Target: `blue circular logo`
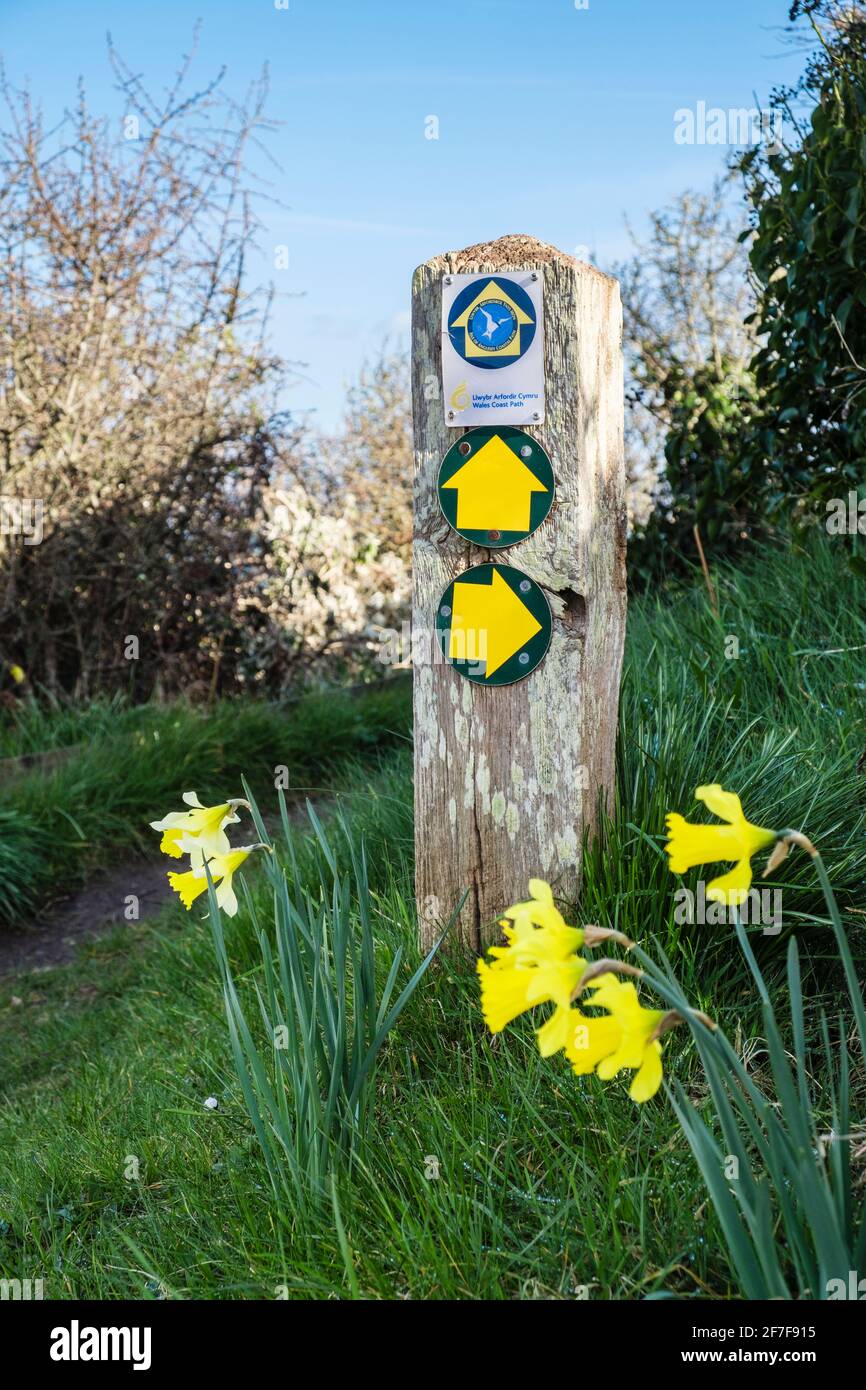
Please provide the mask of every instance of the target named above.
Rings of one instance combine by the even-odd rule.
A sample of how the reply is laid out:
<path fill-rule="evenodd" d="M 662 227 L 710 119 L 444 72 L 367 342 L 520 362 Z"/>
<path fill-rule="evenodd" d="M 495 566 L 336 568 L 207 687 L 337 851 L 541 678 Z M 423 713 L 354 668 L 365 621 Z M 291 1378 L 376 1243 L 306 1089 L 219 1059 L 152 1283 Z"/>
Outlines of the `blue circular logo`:
<path fill-rule="evenodd" d="M 478 276 L 455 297 L 448 316 L 448 332 L 451 343 L 459 355 L 471 365 L 487 369 L 501 368 L 519 361 L 531 345 L 536 331 L 536 316 L 535 307 L 528 293 L 514 281 L 500 276 Z"/>
<path fill-rule="evenodd" d="M 517 314 L 505 301 L 489 299 L 474 309 L 469 315 L 467 330 L 472 341 L 478 347 L 498 351 L 507 346 L 512 342 L 518 330 Z"/>

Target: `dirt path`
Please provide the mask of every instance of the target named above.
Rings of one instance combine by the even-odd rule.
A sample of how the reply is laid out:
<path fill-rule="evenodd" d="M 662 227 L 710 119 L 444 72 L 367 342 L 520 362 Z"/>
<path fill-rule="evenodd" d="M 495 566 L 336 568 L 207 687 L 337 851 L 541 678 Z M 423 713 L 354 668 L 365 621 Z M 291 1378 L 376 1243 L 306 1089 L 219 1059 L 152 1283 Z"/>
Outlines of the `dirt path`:
<path fill-rule="evenodd" d="M 129 896 L 138 898 L 138 913 L 133 925 L 155 916 L 174 896 L 167 880 L 168 869 L 180 867 L 160 854 L 152 858 L 132 860 L 113 869 L 99 873 L 76 893 L 44 910 L 20 931 L 0 933 L 0 979 L 18 972 L 48 969 L 71 962 L 79 945 L 131 921 L 126 915 Z M 289 817 L 293 824 L 302 825 L 306 822 L 304 800 L 289 805 Z M 334 798 L 327 794 L 312 799 L 320 816 L 333 804 Z M 265 823 L 271 836 L 276 839 L 282 831 L 279 820 L 265 816 Z"/>
<path fill-rule="evenodd" d="M 131 894 L 138 898 L 138 922 L 154 916 L 172 896 L 166 875 L 166 859 L 136 860 L 97 875 L 73 896 L 54 905 L 37 916 L 23 931 L 0 933 L 0 977 L 20 971 L 44 969 L 67 963 L 72 960 L 79 945 L 129 921 L 125 915 Z"/>

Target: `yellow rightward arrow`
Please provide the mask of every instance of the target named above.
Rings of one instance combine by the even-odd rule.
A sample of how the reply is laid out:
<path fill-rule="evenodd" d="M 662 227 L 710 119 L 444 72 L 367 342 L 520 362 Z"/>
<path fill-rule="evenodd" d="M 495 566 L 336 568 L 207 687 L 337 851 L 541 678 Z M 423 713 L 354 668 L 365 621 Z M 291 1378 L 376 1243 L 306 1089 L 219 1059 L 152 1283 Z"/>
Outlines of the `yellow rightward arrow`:
<path fill-rule="evenodd" d="M 486 680 L 541 630 L 541 626 L 508 584 L 493 568 L 490 585 L 455 581 L 453 587 L 453 606 L 449 653 L 451 659 L 484 661 Z"/>
<path fill-rule="evenodd" d="M 549 491 L 499 435 L 493 435 L 442 487 L 446 489 L 456 489 L 458 494 L 456 525 L 459 530 L 479 530 L 528 531 L 530 527 L 532 493 Z"/>

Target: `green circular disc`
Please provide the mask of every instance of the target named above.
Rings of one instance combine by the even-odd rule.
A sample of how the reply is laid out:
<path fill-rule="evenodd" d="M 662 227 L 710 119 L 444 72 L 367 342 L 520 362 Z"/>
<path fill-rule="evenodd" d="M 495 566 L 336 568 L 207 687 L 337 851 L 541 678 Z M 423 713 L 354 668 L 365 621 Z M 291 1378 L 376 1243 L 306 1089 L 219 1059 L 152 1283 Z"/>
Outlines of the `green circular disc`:
<path fill-rule="evenodd" d="M 514 545 L 530 536 L 547 517 L 554 499 L 555 483 L 553 471 L 548 455 L 537 441 L 516 427 L 498 426 L 471 429 L 454 442 L 444 457 L 438 475 L 437 492 L 441 509 L 452 528 L 471 543 L 488 548 L 500 548 Z"/>
<path fill-rule="evenodd" d="M 506 565 L 486 563 L 471 568 L 456 577 L 446 589 L 437 606 L 435 622 L 439 647 L 446 662 L 468 679 L 481 685 L 502 686 L 521 680 L 537 668 L 544 658 L 551 640 L 552 618 L 550 607 L 542 589 L 522 571 Z"/>

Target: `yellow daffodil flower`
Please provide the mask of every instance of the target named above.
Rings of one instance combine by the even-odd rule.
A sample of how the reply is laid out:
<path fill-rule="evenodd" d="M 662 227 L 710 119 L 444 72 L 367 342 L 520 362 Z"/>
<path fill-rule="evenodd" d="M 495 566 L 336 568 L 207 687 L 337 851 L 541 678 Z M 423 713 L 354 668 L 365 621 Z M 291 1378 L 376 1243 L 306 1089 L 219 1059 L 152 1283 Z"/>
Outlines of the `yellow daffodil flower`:
<path fill-rule="evenodd" d="M 599 1060 L 615 1050 L 619 1044 L 621 1030 L 619 1025 L 610 1017 L 590 1017 L 573 1007 L 562 1008 L 557 1006 L 549 1020 L 536 1032 L 540 1056 L 547 1057 L 563 1049 L 577 1075 L 591 1072 Z"/>
<path fill-rule="evenodd" d="M 489 953 L 494 959 L 497 968 L 533 965 L 567 958 L 583 944 L 584 934 L 581 930 L 567 925 L 554 904 L 552 891 L 546 882 L 533 878 L 529 883 L 530 901 L 511 906 L 504 914 L 502 926 L 508 945 L 491 947 Z"/>
<path fill-rule="evenodd" d="M 571 1009 L 567 1020 L 565 1052 L 575 1074 L 582 1075 L 593 1072 L 603 1059 L 615 1053 L 620 1046 L 622 1038 L 622 1027 L 618 1020 L 611 1015 L 601 1016 L 587 1016 L 577 1009 Z"/>
<path fill-rule="evenodd" d="M 229 916 L 236 915 L 238 907 L 237 898 L 232 885 L 233 876 L 253 850 L 266 847 L 259 844 L 238 848 L 208 859 L 208 869 L 216 886 L 216 905 Z M 173 891 L 177 892 L 188 911 L 196 899 L 207 890 L 207 877 L 203 863 L 197 867 L 185 873 L 169 872 L 168 879 Z"/>
<path fill-rule="evenodd" d="M 173 858 L 181 858 L 184 853 L 189 853 L 194 868 L 199 868 L 205 859 L 227 854 L 231 848 L 224 832 L 224 826 L 240 821 L 235 808 L 240 805 L 248 805 L 243 801 L 235 800 L 204 808 L 195 792 L 185 792 L 182 799 L 191 809 L 184 812 L 171 813 L 159 821 L 150 822 L 151 828 L 162 832 L 161 851 Z"/>
<path fill-rule="evenodd" d="M 606 1009 L 621 1031 L 618 1046 L 598 1062 L 596 1070 L 600 1080 L 611 1080 L 622 1068 L 635 1070 L 636 1074 L 630 1086 L 629 1095 L 635 1102 L 642 1103 L 654 1096 L 662 1081 L 661 1044 L 653 1035 L 664 1016 L 663 1011 L 646 1009 L 640 1005 L 635 985 L 620 981 L 612 972 L 600 976 L 588 985 L 594 991 L 592 1003 Z"/>
<path fill-rule="evenodd" d="M 706 898 L 737 907 L 747 898 L 752 879 L 751 858 L 756 853 L 772 844 L 777 837 L 775 832 L 752 824 L 746 819 L 738 795 L 723 790 L 719 783 L 696 788 L 695 796 L 726 824 L 720 825 L 698 825 L 689 823 L 680 814 L 672 813 L 666 817 L 668 840 L 666 847 L 671 872 L 681 873 L 695 866 L 716 861 L 734 861 L 734 868 L 711 881 L 706 888 Z"/>
<path fill-rule="evenodd" d="M 618 974 L 641 975 L 639 968 L 603 958 L 590 970 L 588 961 L 577 954 L 578 947 L 615 939 L 629 948 L 634 944 L 617 931 L 595 926 L 579 929 L 568 926 L 556 908 L 550 886 L 541 880 L 530 880 L 530 900 L 509 908 L 502 922 L 507 944 L 490 948 L 491 961 L 477 960 L 483 1017 L 492 1034 L 500 1032 L 515 1018 L 539 1004 L 553 1003 L 553 1012 L 536 1033 L 540 1055 L 545 1058 L 563 1050 L 576 1076 L 594 1073 L 605 1082 L 625 1069 L 634 1072 L 629 1091 L 630 1098 L 640 1105 L 655 1096 L 663 1079 L 661 1035 L 683 1019 L 677 1012 L 648 1009 L 641 1006 L 634 984 L 621 981 Z M 702 852 L 683 867 L 726 855 L 708 853 L 705 834 L 722 835 L 723 848 L 742 847 L 745 858 L 776 836 L 746 823 L 738 798 L 716 786 L 698 788 L 697 796 L 729 823 L 723 827 L 687 826 L 680 816 L 668 818 L 684 827 L 684 839 L 694 832 Z M 605 1010 L 605 1014 L 585 1013 L 571 1002 L 582 987 L 592 990 L 588 1006 Z M 688 860 L 688 844 L 679 846 L 676 852 Z M 711 1029 L 715 1026 L 704 1014 L 694 1013 Z M 718 851 L 718 839 L 710 846 Z"/>
<path fill-rule="evenodd" d="M 13 663 L 9 668 L 10 676 L 16 684 L 21 684 L 26 680 L 26 676 L 25 672 L 21 666 Z"/>
<path fill-rule="evenodd" d="M 583 941 L 583 932 L 567 925 L 555 905 L 550 886 L 541 880 L 532 879 L 529 886 L 531 900 L 511 906 L 504 915 L 503 928 L 508 945 L 490 947 L 491 963 L 479 960 L 477 967 L 481 987 L 482 1011 L 491 1032 L 498 1032 L 519 1015 L 540 1004 L 554 1002 L 557 1011 L 539 1032 L 539 1045 L 549 1049 L 548 1055 L 562 1047 L 557 1030 L 561 1025 L 560 1014 L 568 1009 L 570 998 L 586 968 L 586 962 L 574 954 Z"/>
<path fill-rule="evenodd" d="M 571 996 L 587 967 L 586 961 L 581 957 L 573 956 L 565 960 L 554 960 L 545 964 L 519 965 L 504 968 L 499 961 L 491 965 L 480 959 L 476 964 L 480 982 L 482 1010 L 486 1023 L 492 1033 L 500 1032 L 510 1021 L 539 1004 L 554 1002 L 559 1009 L 567 1009 Z"/>

